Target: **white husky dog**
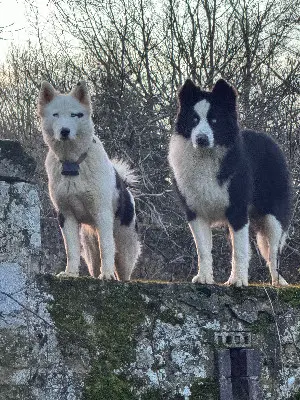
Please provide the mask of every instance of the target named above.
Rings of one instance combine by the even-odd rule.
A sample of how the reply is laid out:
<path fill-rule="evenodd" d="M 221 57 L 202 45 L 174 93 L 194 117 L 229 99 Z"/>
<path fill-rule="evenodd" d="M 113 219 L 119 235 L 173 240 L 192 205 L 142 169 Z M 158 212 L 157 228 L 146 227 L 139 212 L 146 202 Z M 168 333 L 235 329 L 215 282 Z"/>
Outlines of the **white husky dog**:
<path fill-rule="evenodd" d="M 100 279 L 112 279 L 129 280 L 140 252 L 140 244 L 138 239 L 134 200 L 126 185 L 134 184 L 136 180 L 133 173 L 124 162 L 111 162 L 108 157 L 100 140 L 94 134 L 94 125 L 91 117 L 92 109 L 90 97 L 85 82 L 80 82 L 69 94 L 60 94 L 48 82 L 43 82 L 39 94 L 38 111 L 41 121 L 43 137 L 49 149 L 45 165 L 48 176 L 50 197 L 58 213 L 58 217 L 64 240 L 67 256 L 67 263 L 66 270 L 58 275 L 78 276 L 80 260 L 80 240 L 83 248 L 83 254 L 91 275 L 95 276 L 99 275 Z"/>

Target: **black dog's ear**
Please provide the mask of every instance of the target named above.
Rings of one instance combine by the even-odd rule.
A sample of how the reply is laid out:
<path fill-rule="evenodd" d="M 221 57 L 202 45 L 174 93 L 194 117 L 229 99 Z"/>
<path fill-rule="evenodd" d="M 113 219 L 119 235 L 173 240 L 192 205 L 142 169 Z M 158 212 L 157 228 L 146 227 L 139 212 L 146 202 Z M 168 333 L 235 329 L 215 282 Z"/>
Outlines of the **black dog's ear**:
<path fill-rule="evenodd" d="M 231 106 L 236 107 L 237 92 L 236 89 L 223 79 L 219 79 L 216 83 L 212 91 L 212 93 L 217 101 L 220 102 L 227 104 Z"/>
<path fill-rule="evenodd" d="M 178 93 L 179 105 L 184 104 L 191 105 L 195 103 L 200 91 L 199 87 L 195 85 L 193 81 L 189 79 L 187 79 L 184 84 L 180 89 Z"/>

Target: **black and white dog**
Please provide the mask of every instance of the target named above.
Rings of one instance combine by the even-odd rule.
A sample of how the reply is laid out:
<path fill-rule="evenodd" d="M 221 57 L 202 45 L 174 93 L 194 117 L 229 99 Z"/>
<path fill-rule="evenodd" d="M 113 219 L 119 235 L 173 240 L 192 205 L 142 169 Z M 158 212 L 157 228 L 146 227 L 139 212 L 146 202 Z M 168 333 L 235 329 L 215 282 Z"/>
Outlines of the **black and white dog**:
<path fill-rule="evenodd" d="M 286 281 L 279 275 L 277 268 L 278 253 L 284 245 L 291 214 L 291 189 L 289 172 L 283 154 L 275 142 L 265 134 L 248 130 L 240 131 L 238 123 L 237 104 L 237 95 L 235 89 L 224 80 L 219 79 L 211 92 L 203 91 L 190 80 L 187 80 L 179 92 L 179 108 L 176 123 L 176 131 L 171 138 L 169 150 L 169 161 L 175 176 L 175 184 L 186 213 L 190 228 L 194 237 L 198 255 L 198 274 L 193 278 L 193 282 L 213 284 L 212 257 L 212 244 L 211 227 L 220 224 L 228 225 L 232 243 L 232 270 L 227 285 L 248 286 L 249 244 L 249 222 L 256 232 L 257 244 L 262 255 L 269 267 L 273 285 L 287 285 Z"/>

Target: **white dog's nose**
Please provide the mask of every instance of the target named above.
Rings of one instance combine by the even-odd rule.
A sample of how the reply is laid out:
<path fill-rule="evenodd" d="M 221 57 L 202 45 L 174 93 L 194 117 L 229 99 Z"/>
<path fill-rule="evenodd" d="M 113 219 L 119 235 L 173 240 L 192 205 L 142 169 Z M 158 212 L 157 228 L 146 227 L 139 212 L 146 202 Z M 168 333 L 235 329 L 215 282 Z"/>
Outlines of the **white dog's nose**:
<path fill-rule="evenodd" d="M 70 129 L 68 128 L 62 128 L 60 134 L 61 132 L 61 136 L 63 140 L 67 139 L 70 133 Z"/>

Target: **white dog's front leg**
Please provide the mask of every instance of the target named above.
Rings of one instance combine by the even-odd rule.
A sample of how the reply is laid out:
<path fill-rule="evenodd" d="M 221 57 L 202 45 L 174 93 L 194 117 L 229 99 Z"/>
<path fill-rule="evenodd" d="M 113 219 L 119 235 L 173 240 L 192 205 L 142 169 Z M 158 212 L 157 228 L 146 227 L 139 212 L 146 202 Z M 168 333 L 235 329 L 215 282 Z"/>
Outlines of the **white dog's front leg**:
<path fill-rule="evenodd" d="M 248 286 L 248 278 L 249 256 L 249 222 L 237 231 L 235 231 L 231 226 L 229 227 L 232 244 L 232 269 L 231 274 L 229 280 L 224 284 L 229 285 L 235 285 L 239 287 L 244 286 Z"/>
<path fill-rule="evenodd" d="M 193 283 L 212 284 L 214 283 L 213 275 L 212 262 L 212 253 L 211 255 L 212 247 L 212 237 L 210 225 L 205 221 L 199 218 L 190 221 L 189 224 L 191 230 L 194 238 L 197 250 L 198 258 L 198 274 L 194 277 L 192 281 Z"/>
<path fill-rule="evenodd" d="M 109 211 L 105 213 L 101 213 L 98 220 L 97 227 L 98 232 L 99 236 L 100 247 L 101 261 L 101 272 L 99 278 L 106 280 L 111 280 L 115 279 L 115 273 L 114 269 L 115 259 L 115 245 L 113 233 L 114 219 L 113 213 Z"/>
<path fill-rule="evenodd" d="M 60 272 L 59 276 L 79 276 L 80 252 L 80 244 L 79 229 L 79 225 L 75 217 L 70 215 L 65 217 L 61 228 L 64 240 L 67 258 L 67 264 L 65 272 Z"/>

